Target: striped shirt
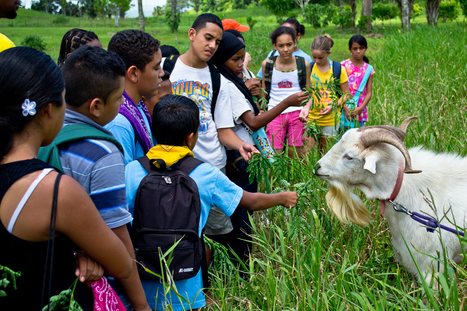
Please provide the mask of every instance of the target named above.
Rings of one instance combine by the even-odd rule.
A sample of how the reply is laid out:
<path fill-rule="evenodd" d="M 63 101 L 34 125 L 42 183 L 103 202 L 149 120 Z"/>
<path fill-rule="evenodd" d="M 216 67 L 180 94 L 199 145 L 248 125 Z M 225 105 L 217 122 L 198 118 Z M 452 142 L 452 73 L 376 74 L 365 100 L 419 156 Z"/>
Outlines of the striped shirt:
<path fill-rule="evenodd" d="M 105 140 L 85 139 L 80 141 L 74 142 L 60 146 L 60 160 L 65 174 L 72 177 L 79 182 L 88 193 L 96 206 L 103 219 L 111 229 L 119 227 L 132 221 L 132 217 L 128 210 L 126 199 L 125 184 L 125 167 L 123 155 L 113 143 Z M 79 113 L 67 109 L 65 117 L 64 126 L 72 124 L 84 124 L 92 126 L 108 134 L 112 135 L 111 133 L 87 117 Z"/>

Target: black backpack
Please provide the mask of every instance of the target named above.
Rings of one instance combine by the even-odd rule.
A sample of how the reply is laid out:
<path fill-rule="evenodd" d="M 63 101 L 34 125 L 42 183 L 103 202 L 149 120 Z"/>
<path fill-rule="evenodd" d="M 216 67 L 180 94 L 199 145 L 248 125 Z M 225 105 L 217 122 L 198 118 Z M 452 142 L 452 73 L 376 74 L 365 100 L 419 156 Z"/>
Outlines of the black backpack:
<path fill-rule="evenodd" d="M 221 82 L 220 71 L 216 66 L 209 62 L 207 62 L 211 76 L 213 91 L 213 95 L 211 103 L 211 113 L 214 121 L 214 113 L 216 104 L 220 89 Z M 171 55 L 166 57 L 163 65 L 163 70 L 172 73 L 179 55 Z"/>
<path fill-rule="evenodd" d="M 171 273 L 174 281 L 186 279 L 196 276 L 200 268 L 202 269 L 204 283 L 207 288 L 207 267 L 204 240 L 199 234 L 199 228 L 201 209 L 201 203 L 198 188 L 194 180 L 188 176 L 195 168 L 203 162 L 190 156 L 185 157 L 173 165 L 170 170 L 166 170 L 164 161 L 160 159 L 155 160 L 161 168 L 156 167 L 146 155 L 137 159 L 149 174 L 143 178 L 138 188 L 135 200 L 134 218 L 131 230 L 132 241 L 135 249 L 136 260 L 141 263 L 148 269 L 166 278 L 167 273 Z M 159 247 L 163 254 L 173 246 L 179 239 L 180 241 L 173 251 L 168 272 L 161 268 Z M 158 277 L 145 271 L 143 267 L 138 265 L 139 274 L 142 279 L 161 280 Z"/>

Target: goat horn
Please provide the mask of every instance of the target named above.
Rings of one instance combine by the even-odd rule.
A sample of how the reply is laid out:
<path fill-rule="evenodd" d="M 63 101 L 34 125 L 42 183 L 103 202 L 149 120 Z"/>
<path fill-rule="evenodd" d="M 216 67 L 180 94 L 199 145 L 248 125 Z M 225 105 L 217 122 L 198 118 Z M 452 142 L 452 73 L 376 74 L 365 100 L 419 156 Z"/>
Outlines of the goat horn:
<path fill-rule="evenodd" d="M 394 134 L 402 141 L 405 139 L 405 135 L 406 135 L 405 131 L 404 131 L 399 128 L 391 126 L 385 125 L 377 125 L 373 126 L 367 126 L 359 128 L 358 132 L 359 131 L 361 131 L 361 132 L 373 129 L 383 129 L 389 131 Z"/>
<path fill-rule="evenodd" d="M 400 139 L 398 138 L 396 134 L 389 130 L 385 128 L 372 128 L 374 129 L 365 130 L 362 134 L 360 138 L 364 148 L 369 148 L 368 147 L 378 143 L 387 143 L 392 145 L 398 149 L 403 155 L 405 159 L 405 168 L 404 173 L 419 173 L 422 171 L 416 170 L 412 170 L 410 156 L 407 149 Z"/>
<path fill-rule="evenodd" d="M 385 129 L 391 132 L 397 136 L 401 141 L 404 141 L 406 135 L 406 131 L 408 127 L 409 124 L 414 120 L 418 119 L 418 117 L 409 117 L 403 121 L 399 128 L 392 126 L 383 125 L 369 126 L 363 127 L 359 129 L 359 131 L 363 131 L 376 128 L 381 129 Z"/>

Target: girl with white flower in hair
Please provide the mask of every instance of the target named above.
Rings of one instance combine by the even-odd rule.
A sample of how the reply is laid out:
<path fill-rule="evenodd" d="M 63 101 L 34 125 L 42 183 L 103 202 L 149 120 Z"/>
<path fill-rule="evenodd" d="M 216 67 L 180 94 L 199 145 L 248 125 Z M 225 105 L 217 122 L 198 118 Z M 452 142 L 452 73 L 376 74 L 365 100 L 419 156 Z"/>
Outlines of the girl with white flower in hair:
<path fill-rule="evenodd" d="M 40 147 L 50 144 L 61 130 L 65 112 L 64 96 L 65 86 L 59 67 L 46 54 L 28 47 L 16 47 L 0 53 L 0 166 L 0 243 L 4 251 L 0 252 L 0 264 L 23 274 L 17 278 L 16 289 L 6 287 L 7 296 L 2 298 L 2 308 L 6 310 L 40 310 L 48 304 L 49 298 L 70 287 L 75 279 L 80 278 L 73 295 L 84 310 L 92 310 L 93 298 L 91 290 L 81 282 L 99 280 L 103 273 L 102 265 L 109 274 L 119 278 L 129 277 L 132 267 L 132 261 L 124 245 L 105 223 L 85 190 L 71 177 L 61 175 L 46 163 L 36 158 Z M 75 250 L 79 254 L 73 259 Z M 74 270 L 74 259 L 78 264 Z"/>

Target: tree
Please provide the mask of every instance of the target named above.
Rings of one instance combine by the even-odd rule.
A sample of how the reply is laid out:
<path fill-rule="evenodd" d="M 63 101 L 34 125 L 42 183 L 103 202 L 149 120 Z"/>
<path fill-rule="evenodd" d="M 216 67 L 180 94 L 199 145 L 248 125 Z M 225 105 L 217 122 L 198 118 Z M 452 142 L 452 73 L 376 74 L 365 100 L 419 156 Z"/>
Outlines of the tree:
<path fill-rule="evenodd" d="M 122 9 L 126 11 L 130 10 L 131 4 L 131 0 L 95 0 L 94 8 L 101 14 L 110 14 L 114 16 L 115 23 L 115 27 L 119 28 L 119 19 L 121 15 L 121 13 L 120 13 Z"/>
<path fill-rule="evenodd" d="M 302 14 L 304 17 L 305 13 L 305 8 L 308 4 L 310 0 L 295 0 L 295 1 L 299 7 L 300 7 L 302 11 Z"/>
<path fill-rule="evenodd" d="M 462 10 L 462 12 L 465 18 L 466 16 L 467 18 L 467 0 L 458 0 Z"/>
<path fill-rule="evenodd" d="M 316 31 L 318 36 L 321 32 L 322 28 L 326 27 L 332 19 L 337 9 L 337 7 L 331 4 L 326 5 L 314 4 L 309 4 L 305 7 L 304 22 L 310 24 Z"/>
<path fill-rule="evenodd" d="M 170 0 L 170 4 L 168 0 L 167 0 L 166 15 L 166 22 L 170 29 L 175 35 L 176 41 L 178 42 L 177 36 L 176 35 L 180 22 L 181 15 L 180 10 L 177 9 L 177 0 Z"/>
<path fill-rule="evenodd" d="M 362 7 L 361 16 L 365 16 L 367 17 L 364 22 L 365 22 L 366 26 L 367 29 L 371 29 L 372 27 L 371 23 L 372 17 L 371 18 L 372 12 L 372 0 L 363 0 L 362 5 Z"/>
<path fill-rule="evenodd" d="M 192 6 L 196 13 L 198 13 L 201 5 L 201 0 L 192 0 L 191 3 Z"/>
<path fill-rule="evenodd" d="M 416 0 L 396 0 L 396 2 L 399 8 L 401 15 L 402 28 L 405 30 L 409 30 L 410 26 L 410 19 L 412 7 L 415 1 Z"/>
<path fill-rule="evenodd" d="M 56 14 L 58 10 L 58 6 L 53 2 L 49 0 L 40 0 L 38 1 L 33 1 L 31 5 L 31 10 L 39 11 L 43 11 L 47 13 L 49 13 Z"/>
<path fill-rule="evenodd" d="M 439 11 L 439 7 L 441 0 L 426 0 L 426 16 L 428 25 L 435 26 L 437 26 L 437 22 Z"/>
<path fill-rule="evenodd" d="M 155 6 L 152 15 L 156 17 L 160 16 L 165 15 L 165 8 L 162 6 Z"/>
<path fill-rule="evenodd" d="M 345 6 L 338 7 L 337 13 L 333 15 L 332 21 L 334 24 L 340 26 L 341 29 L 342 39 L 344 38 L 344 29 L 352 25 L 352 10 L 349 5 L 345 5 Z"/>
<path fill-rule="evenodd" d="M 269 11 L 275 15 L 277 20 L 279 24 L 282 24 L 283 18 L 295 7 L 295 3 L 294 0 L 261 0 L 261 3 L 263 3 Z"/>
<path fill-rule="evenodd" d="M 356 0 L 348 0 L 348 4 L 351 9 L 352 14 L 351 15 L 351 22 L 350 26 L 354 27 L 355 25 L 356 14 L 356 10 L 357 6 L 356 5 Z"/>
<path fill-rule="evenodd" d="M 145 31 L 144 18 L 144 14 L 143 9 L 142 0 L 138 0 L 138 9 L 139 23 L 139 27 L 141 31 Z"/>

